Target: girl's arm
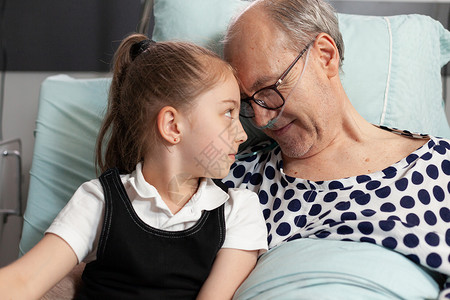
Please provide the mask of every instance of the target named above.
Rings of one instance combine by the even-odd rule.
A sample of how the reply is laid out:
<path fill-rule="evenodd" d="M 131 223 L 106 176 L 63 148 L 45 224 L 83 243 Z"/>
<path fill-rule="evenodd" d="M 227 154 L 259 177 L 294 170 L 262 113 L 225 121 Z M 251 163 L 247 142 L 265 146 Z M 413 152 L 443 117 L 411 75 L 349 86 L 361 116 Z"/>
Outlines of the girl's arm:
<path fill-rule="evenodd" d="M 81 287 L 82 283 L 82 274 L 84 270 L 86 264 L 83 262 L 81 262 L 68 274 L 43 296 L 40 300 L 56 300 L 54 299 L 63 300 L 69 300 L 74 299 L 77 292 Z"/>
<path fill-rule="evenodd" d="M 250 251 L 227 248 L 222 248 L 218 253 L 214 263 L 210 274 L 201 289 L 196 300 L 211 299 L 231 299 L 237 289 L 248 276 L 256 264 L 258 254 L 258 250 Z"/>
<path fill-rule="evenodd" d="M 52 234 L 46 234 L 40 242 L 22 257 L 4 268 L 0 269 L 0 295 L 2 295 L 2 299 L 38 299 L 43 295 L 57 283 L 78 264 L 77 257 L 70 246 L 59 236 Z"/>

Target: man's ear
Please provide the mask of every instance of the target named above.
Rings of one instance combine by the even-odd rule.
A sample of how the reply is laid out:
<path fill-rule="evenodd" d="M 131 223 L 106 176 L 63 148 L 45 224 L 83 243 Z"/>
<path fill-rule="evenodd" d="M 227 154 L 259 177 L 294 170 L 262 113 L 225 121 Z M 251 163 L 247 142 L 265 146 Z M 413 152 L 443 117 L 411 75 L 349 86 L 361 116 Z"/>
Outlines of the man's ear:
<path fill-rule="evenodd" d="M 325 33 L 320 33 L 316 38 L 314 46 L 317 50 L 319 54 L 318 58 L 328 77 L 330 78 L 335 76 L 339 74 L 339 54 L 338 49 L 332 37 Z"/>
<path fill-rule="evenodd" d="M 164 106 L 159 112 L 157 116 L 157 124 L 158 130 L 162 138 L 170 144 L 177 144 L 180 140 L 181 134 L 179 120 L 179 112 L 174 107 L 170 106 Z"/>

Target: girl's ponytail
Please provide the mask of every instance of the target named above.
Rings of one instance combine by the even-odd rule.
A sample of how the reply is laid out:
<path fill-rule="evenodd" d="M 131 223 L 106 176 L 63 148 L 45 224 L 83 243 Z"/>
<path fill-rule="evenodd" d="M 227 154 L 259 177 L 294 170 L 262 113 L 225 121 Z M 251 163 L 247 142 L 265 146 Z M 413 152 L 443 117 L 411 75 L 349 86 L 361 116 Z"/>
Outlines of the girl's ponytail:
<path fill-rule="evenodd" d="M 122 87 L 130 65 L 139 53 L 136 52 L 135 45 L 148 39 L 145 35 L 139 34 L 133 34 L 124 39 L 118 48 L 114 56 L 112 69 L 113 75 L 109 93 L 108 106 L 107 111 L 105 116 L 97 138 L 96 153 L 96 165 L 98 171 L 103 172 L 112 166 L 107 163 L 111 161 L 117 161 L 116 166 L 120 169 L 124 169 L 120 165 L 120 156 L 119 158 L 121 144 L 119 138 L 110 135 L 111 127 L 113 126 L 120 127 L 120 107 Z M 104 141 L 109 139 L 106 153 L 103 153 Z"/>
<path fill-rule="evenodd" d="M 113 79 L 112 81 L 110 95 L 120 95 L 120 89 L 124 80 L 129 66 L 138 54 L 134 47 L 140 43 L 140 42 L 148 40 L 146 36 L 141 34 L 133 34 L 124 39 L 118 48 L 114 56 L 113 70 Z"/>

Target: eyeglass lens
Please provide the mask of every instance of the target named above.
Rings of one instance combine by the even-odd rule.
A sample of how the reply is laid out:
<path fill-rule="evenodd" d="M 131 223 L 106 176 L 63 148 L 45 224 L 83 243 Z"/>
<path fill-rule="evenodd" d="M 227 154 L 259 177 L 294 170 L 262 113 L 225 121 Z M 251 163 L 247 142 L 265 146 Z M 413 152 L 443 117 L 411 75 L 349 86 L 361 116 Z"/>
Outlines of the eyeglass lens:
<path fill-rule="evenodd" d="M 273 89 L 269 88 L 261 90 L 255 94 L 254 93 L 253 99 L 258 105 L 267 109 L 276 109 L 280 107 L 284 104 L 284 100 L 279 93 Z M 252 107 L 249 101 L 243 101 L 241 104 L 241 113 L 240 111 L 241 116 L 250 118 L 254 117 L 254 112 Z"/>
<path fill-rule="evenodd" d="M 305 47 L 291 64 L 281 76 L 278 80 L 276 84 L 269 86 L 258 91 L 252 96 L 242 100 L 241 103 L 241 107 L 240 116 L 248 118 L 254 118 L 255 114 L 250 102 L 252 100 L 258 105 L 265 109 L 272 110 L 278 109 L 284 105 L 285 101 L 283 97 L 276 88 L 281 83 L 297 62 L 303 55 L 314 41 L 314 40 L 305 46 Z"/>

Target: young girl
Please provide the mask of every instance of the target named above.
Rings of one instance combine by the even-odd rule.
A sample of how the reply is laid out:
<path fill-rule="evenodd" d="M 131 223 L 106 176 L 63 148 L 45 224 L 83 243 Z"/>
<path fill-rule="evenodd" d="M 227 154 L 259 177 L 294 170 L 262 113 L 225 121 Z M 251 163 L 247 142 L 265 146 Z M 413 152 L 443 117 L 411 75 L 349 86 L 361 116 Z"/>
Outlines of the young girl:
<path fill-rule="evenodd" d="M 232 68 L 212 52 L 192 44 L 180 42 L 152 42 L 142 35 L 135 34 L 126 38 L 117 50 L 107 112 L 97 142 L 97 164 L 102 173 L 100 178 L 83 184 L 53 222 L 41 241 L 23 257 L 0 271 L 0 294 L 7 299 L 37 299 L 53 286 L 80 262 L 87 262 L 82 276 L 83 284 L 76 298 L 83 299 L 210 299 L 229 299 L 255 265 L 259 251 L 267 249 L 266 228 L 256 194 L 245 190 L 221 188 L 209 178 L 223 178 L 227 174 L 240 144 L 247 139 L 239 120 L 240 92 Z"/>

